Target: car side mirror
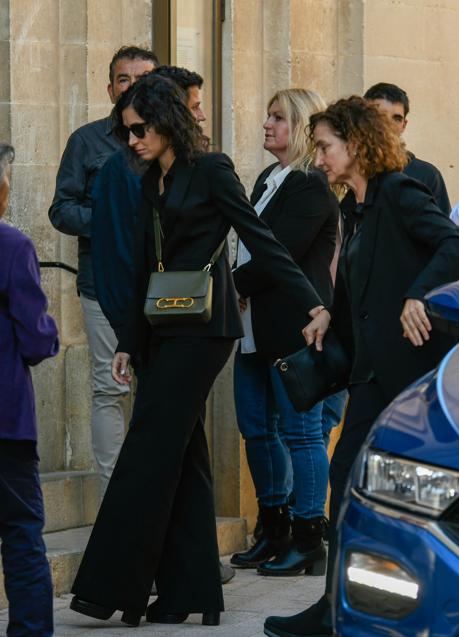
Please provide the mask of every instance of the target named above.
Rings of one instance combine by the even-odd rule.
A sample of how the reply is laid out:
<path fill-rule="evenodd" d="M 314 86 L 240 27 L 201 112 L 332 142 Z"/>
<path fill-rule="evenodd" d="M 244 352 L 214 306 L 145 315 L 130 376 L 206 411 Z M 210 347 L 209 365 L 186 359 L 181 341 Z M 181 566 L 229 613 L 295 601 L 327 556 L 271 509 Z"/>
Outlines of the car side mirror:
<path fill-rule="evenodd" d="M 432 323 L 433 328 L 453 336 L 459 339 L 459 281 L 450 283 L 434 289 L 425 296 L 425 300 L 427 312 Z"/>

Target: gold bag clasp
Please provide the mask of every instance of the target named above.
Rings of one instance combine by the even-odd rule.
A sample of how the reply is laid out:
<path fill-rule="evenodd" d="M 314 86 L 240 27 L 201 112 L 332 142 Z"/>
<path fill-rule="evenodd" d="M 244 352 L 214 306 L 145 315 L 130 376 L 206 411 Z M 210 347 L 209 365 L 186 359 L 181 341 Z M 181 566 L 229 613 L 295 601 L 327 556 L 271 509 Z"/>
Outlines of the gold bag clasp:
<path fill-rule="evenodd" d="M 193 298 L 189 297 L 172 297 L 168 298 L 163 296 L 156 301 L 156 307 L 161 310 L 169 309 L 182 308 L 186 309 L 192 307 L 195 302 Z"/>

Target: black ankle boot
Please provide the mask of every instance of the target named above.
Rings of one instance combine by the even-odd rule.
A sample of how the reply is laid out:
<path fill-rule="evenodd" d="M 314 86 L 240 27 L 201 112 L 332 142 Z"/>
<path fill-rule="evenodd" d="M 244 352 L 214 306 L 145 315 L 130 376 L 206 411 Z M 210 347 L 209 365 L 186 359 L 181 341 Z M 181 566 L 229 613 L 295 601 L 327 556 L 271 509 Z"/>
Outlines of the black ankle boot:
<path fill-rule="evenodd" d="M 276 556 L 286 548 L 289 537 L 290 525 L 290 521 L 288 504 L 277 507 L 260 507 L 260 517 L 262 524 L 263 532 L 261 538 L 248 550 L 244 552 L 234 554 L 230 561 L 232 565 L 241 568 L 255 568 L 260 564 Z"/>
<path fill-rule="evenodd" d="M 262 520 L 261 522 L 260 504 L 259 506 L 258 513 L 256 522 L 253 533 L 253 541 L 254 545 L 262 536 L 263 532 Z"/>
<path fill-rule="evenodd" d="M 298 614 L 287 617 L 282 617 L 272 616 L 267 618 L 264 625 L 264 633 L 269 637 L 323 637 L 333 635 L 331 605 L 324 595 L 318 602 L 306 610 Z"/>
<path fill-rule="evenodd" d="M 326 550 L 323 541 L 323 517 L 310 518 L 312 519 L 294 518 L 292 526 L 292 537 L 287 548 L 272 560 L 261 563 L 257 569 L 260 574 L 267 576 L 295 576 L 303 572 L 314 575 L 324 575 L 326 567 Z"/>

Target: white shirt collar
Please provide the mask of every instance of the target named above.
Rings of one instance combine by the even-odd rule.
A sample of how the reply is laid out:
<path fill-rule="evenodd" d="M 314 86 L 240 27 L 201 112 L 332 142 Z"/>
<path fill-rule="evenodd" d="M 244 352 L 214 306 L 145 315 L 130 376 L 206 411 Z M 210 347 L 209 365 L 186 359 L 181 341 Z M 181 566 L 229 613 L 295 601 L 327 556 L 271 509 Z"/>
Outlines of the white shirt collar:
<path fill-rule="evenodd" d="M 289 164 L 284 168 L 282 168 L 281 164 L 278 164 L 271 172 L 268 176 L 265 181 L 269 189 L 275 184 L 276 189 L 280 187 L 284 180 L 287 176 L 292 170 L 291 166 Z"/>

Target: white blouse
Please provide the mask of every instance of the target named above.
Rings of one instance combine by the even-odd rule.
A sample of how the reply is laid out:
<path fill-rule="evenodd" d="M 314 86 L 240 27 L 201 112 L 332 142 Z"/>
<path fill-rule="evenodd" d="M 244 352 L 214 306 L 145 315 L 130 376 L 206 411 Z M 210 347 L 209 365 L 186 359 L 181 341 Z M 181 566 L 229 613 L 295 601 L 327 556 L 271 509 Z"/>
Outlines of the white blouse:
<path fill-rule="evenodd" d="M 267 187 L 259 200 L 255 205 L 254 208 L 258 216 L 260 215 L 292 169 L 290 165 L 284 168 L 279 164 L 273 169 L 264 182 Z M 244 332 L 244 336 L 241 340 L 241 354 L 256 353 L 256 348 L 253 334 L 251 312 L 250 299 L 247 299 L 247 308 L 241 315 Z M 251 260 L 251 254 L 243 243 L 239 239 L 237 251 L 237 268 Z"/>

